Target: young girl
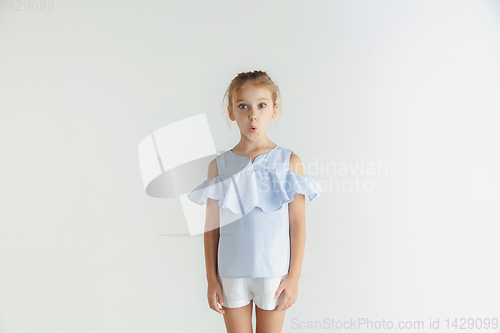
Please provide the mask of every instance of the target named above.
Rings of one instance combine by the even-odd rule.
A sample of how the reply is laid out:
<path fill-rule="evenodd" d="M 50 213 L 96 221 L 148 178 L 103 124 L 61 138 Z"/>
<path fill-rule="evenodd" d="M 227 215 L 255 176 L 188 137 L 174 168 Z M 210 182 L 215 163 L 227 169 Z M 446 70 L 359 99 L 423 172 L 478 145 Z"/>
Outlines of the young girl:
<path fill-rule="evenodd" d="M 252 320 L 253 302 L 256 306 L 256 332 L 281 332 L 286 310 L 296 302 L 305 244 L 305 194 L 312 200 L 320 195 L 322 186 L 303 172 L 300 158 L 289 149 L 277 145 L 267 137 L 266 131 L 271 119 L 277 118 L 279 106 L 278 99 L 280 92 L 278 87 L 265 72 L 255 71 L 237 74 L 227 89 L 224 98 L 227 103 L 227 114 L 230 120 L 236 122 L 241 133 L 240 142 L 233 148 L 217 156 L 208 166 L 208 179 L 187 195 L 191 200 L 200 205 L 207 204 L 204 241 L 208 289 L 208 304 L 213 310 L 224 315 L 227 332 L 252 332 Z"/>

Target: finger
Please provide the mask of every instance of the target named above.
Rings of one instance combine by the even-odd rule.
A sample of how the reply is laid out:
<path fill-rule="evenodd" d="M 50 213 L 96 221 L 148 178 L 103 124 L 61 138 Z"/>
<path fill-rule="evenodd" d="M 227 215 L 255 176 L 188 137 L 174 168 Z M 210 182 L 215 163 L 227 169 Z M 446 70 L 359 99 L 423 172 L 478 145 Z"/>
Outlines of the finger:
<path fill-rule="evenodd" d="M 223 310 L 219 308 L 215 299 L 215 296 L 210 302 L 210 307 L 215 311 L 221 314 L 225 313 L 224 312 Z"/>
<path fill-rule="evenodd" d="M 219 304 L 223 305 L 224 303 L 223 295 L 217 292 L 217 296 Z"/>
<path fill-rule="evenodd" d="M 222 303 L 220 309 L 217 305 L 218 312 L 222 314 L 226 313 L 225 312 L 225 311 L 222 307 Z"/>
<path fill-rule="evenodd" d="M 281 311 L 283 309 L 285 302 L 287 298 L 287 297 L 286 293 L 285 293 L 282 298 L 281 301 L 276 310 L 279 311 Z"/>
<path fill-rule="evenodd" d="M 217 295 L 218 301 L 221 306 L 220 313 L 223 314 L 225 313 L 224 308 L 223 310 L 222 306 L 224 303 L 223 295 L 217 292 Z"/>
<path fill-rule="evenodd" d="M 283 310 L 285 305 L 286 304 L 282 301 L 279 305 L 276 310 L 278 311 L 278 312 Z"/>
<path fill-rule="evenodd" d="M 279 287 L 278 288 L 275 294 L 274 298 L 277 299 L 280 295 L 284 288 L 281 286 Z"/>
<path fill-rule="evenodd" d="M 286 310 L 290 308 L 295 304 L 295 300 L 291 299 L 286 306 L 287 307 L 283 310 Z"/>
<path fill-rule="evenodd" d="M 216 310 L 213 305 L 211 301 L 207 302 L 209 303 L 209 307 L 213 310 L 216 311 Z"/>
<path fill-rule="evenodd" d="M 220 308 L 218 307 L 217 302 L 215 303 L 217 307 L 219 313 L 224 314 L 225 312 L 223 308 L 222 307 L 223 303 L 224 304 L 223 296 L 221 294 L 217 293 L 217 295 L 218 301 L 221 306 Z"/>
<path fill-rule="evenodd" d="M 287 305 L 289 304 L 290 297 L 289 297 L 286 295 L 284 296 L 277 310 L 278 312 L 281 311 L 285 310 L 287 309 Z"/>
<path fill-rule="evenodd" d="M 221 314 L 224 314 L 224 312 L 217 304 L 213 306 L 213 309 L 217 312 Z"/>

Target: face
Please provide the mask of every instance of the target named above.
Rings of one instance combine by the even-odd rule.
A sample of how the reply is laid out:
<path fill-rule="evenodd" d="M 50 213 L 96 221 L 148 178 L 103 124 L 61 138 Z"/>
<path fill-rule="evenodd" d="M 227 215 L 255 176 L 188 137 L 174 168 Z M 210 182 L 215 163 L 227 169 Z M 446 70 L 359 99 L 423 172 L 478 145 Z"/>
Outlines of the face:
<path fill-rule="evenodd" d="M 249 140 L 256 140 L 265 135 L 270 120 L 276 118 L 278 105 L 273 106 L 272 95 L 268 89 L 251 85 L 250 85 L 238 92 L 232 109 L 228 107 L 229 116 L 231 120 L 235 121 L 240 129 L 241 133 L 246 136 Z"/>

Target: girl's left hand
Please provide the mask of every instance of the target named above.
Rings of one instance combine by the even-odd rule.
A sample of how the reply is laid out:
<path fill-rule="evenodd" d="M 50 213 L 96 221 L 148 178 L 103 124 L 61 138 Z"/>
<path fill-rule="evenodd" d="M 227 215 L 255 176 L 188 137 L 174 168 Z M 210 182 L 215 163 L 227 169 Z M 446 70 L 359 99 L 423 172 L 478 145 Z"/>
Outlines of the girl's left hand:
<path fill-rule="evenodd" d="M 275 294 L 275 298 L 278 298 L 284 289 L 284 296 L 280 304 L 274 309 L 277 311 L 286 310 L 292 306 L 296 301 L 298 294 L 298 278 L 294 278 L 288 275 L 281 283 L 278 288 Z"/>

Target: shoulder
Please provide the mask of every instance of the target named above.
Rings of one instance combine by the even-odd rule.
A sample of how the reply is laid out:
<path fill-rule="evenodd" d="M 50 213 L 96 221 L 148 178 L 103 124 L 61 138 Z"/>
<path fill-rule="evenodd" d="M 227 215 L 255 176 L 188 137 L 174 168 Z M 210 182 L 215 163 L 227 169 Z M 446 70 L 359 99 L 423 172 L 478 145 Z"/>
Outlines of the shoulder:
<path fill-rule="evenodd" d="M 303 168 L 301 160 L 298 155 L 293 152 L 290 153 L 290 158 L 289 169 L 294 172 L 302 175 L 304 174 L 303 172 Z"/>
<path fill-rule="evenodd" d="M 217 159 L 215 158 L 209 163 L 208 170 L 207 178 L 210 179 L 218 176 L 218 174 Z"/>

